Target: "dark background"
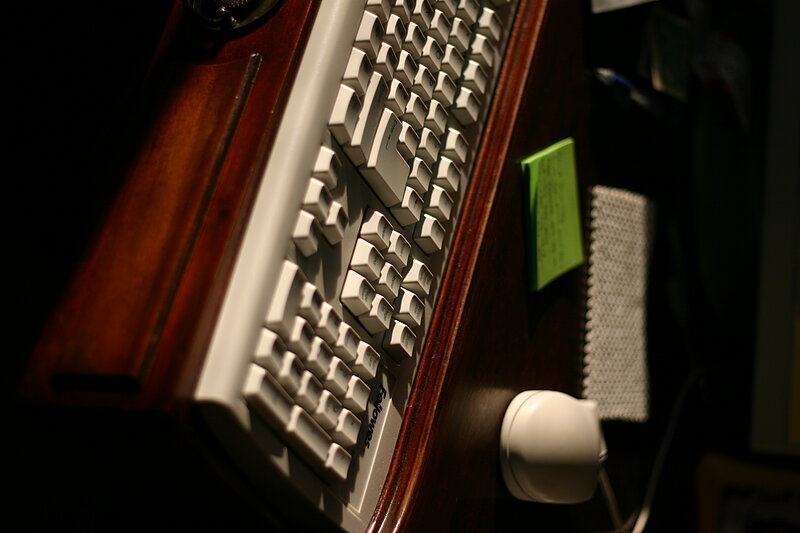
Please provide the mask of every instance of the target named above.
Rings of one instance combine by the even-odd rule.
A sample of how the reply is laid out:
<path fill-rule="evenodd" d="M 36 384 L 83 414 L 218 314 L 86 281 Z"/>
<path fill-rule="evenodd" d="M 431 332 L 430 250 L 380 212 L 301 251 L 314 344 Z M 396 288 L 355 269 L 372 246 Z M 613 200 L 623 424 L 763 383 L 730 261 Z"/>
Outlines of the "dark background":
<path fill-rule="evenodd" d="M 797 473 L 797 459 L 753 453 L 749 445 L 753 374 L 755 361 L 766 141 L 772 54 L 772 3 L 748 1 L 664 1 L 589 17 L 587 27 L 587 67 L 612 67 L 653 99 L 653 107 L 645 109 L 620 92 L 595 82 L 590 121 L 594 167 L 599 182 L 642 193 L 655 202 L 657 212 L 649 297 L 649 357 L 653 414 L 647 424 L 606 423 L 610 475 L 624 516 L 641 501 L 658 447 L 663 443 L 666 426 L 681 388 L 692 378 L 664 466 L 647 532 L 692 531 L 703 508 L 698 506 L 697 484 L 701 460 L 719 456 L 758 468 L 770 468 Z M 686 21 L 685 100 L 657 92 L 639 67 L 650 20 L 657 9 Z M 722 76 L 710 76 L 696 67 L 715 42 L 722 42 L 740 52 L 749 73 L 740 87 L 731 87 Z M 800 507 L 795 492 L 792 527 L 779 523 L 757 526 L 738 524 L 742 531 L 797 531 L 800 526 Z M 744 116 L 736 109 L 736 91 L 742 91 L 747 112 Z"/>

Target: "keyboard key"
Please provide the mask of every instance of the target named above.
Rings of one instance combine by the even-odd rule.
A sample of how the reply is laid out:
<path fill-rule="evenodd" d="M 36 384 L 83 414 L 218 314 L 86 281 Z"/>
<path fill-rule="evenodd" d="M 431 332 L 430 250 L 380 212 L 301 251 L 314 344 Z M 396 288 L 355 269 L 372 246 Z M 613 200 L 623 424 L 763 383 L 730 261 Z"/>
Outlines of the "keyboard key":
<path fill-rule="evenodd" d="M 343 408 L 341 403 L 329 390 L 323 390 L 320 397 L 318 404 L 311 414 L 316 422 L 324 429 L 329 432 L 336 426 L 340 414 Z"/>
<path fill-rule="evenodd" d="M 423 97 L 416 91 L 410 94 L 409 102 L 407 105 L 406 110 L 402 118 L 412 126 L 415 131 L 420 130 L 423 126 L 428 110 Z"/>
<path fill-rule="evenodd" d="M 361 340 L 359 336 L 348 323 L 342 322 L 340 326 L 339 335 L 337 341 L 332 347 L 335 354 L 345 361 L 349 363 L 355 360 L 358 355 L 358 347 Z"/>
<path fill-rule="evenodd" d="M 436 0 L 432 3 L 434 7 L 439 9 L 449 18 L 456 16 L 457 0 Z"/>
<path fill-rule="evenodd" d="M 429 36 L 426 39 L 419 61 L 420 64 L 425 66 L 435 72 L 439 70 L 443 59 L 444 54 L 441 47 L 434 37 Z"/>
<path fill-rule="evenodd" d="M 294 323 L 292 328 L 284 339 L 289 349 L 293 351 L 302 357 L 306 357 L 309 353 L 312 347 L 312 343 L 315 337 L 313 329 L 303 317 L 297 316 L 294 319 Z"/>
<path fill-rule="evenodd" d="M 414 127 L 406 121 L 402 121 L 401 126 L 401 131 L 398 143 L 398 149 L 400 153 L 406 160 L 410 160 L 414 158 L 419 144 L 419 137 L 415 131 Z M 416 94 L 414 98 L 418 98 Z"/>
<path fill-rule="evenodd" d="M 321 228 L 323 234 L 328 242 L 333 245 L 338 244 L 342 239 L 348 223 L 349 219 L 343 205 L 334 200 L 331 204 L 328 216 Z"/>
<path fill-rule="evenodd" d="M 393 230 L 390 239 L 390 244 L 386 252 L 385 258 L 397 269 L 400 270 L 404 269 L 410 257 L 411 251 L 411 246 L 402 234 Z"/>
<path fill-rule="evenodd" d="M 320 467 L 326 464 L 328 459 L 329 449 L 332 442 L 327 434 L 301 406 L 297 405 L 292 408 L 288 422 L 285 427 L 286 436 L 294 443 L 294 450 L 313 466 Z"/>
<path fill-rule="evenodd" d="M 386 33 L 384 37 L 384 41 L 391 46 L 396 55 L 398 54 L 402 48 L 406 33 L 406 28 L 404 23 L 399 15 L 391 14 L 386 25 Z"/>
<path fill-rule="evenodd" d="M 356 359 L 352 364 L 352 371 L 363 380 L 368 381 L 372 380 L 377 376 L 380 360 L 380 356 L 376 350 L 368 343 L 361 341 L 358 346 L 358 354 Z"/>
<path fill-rule="evenodd" d="M 416 340 L 416 336 L 407 325 L 397 320 L 393 320 L 390 329 L 385 335 L 383 345 L 387 352 L 395 361 L 400 362 L 413 356 Z"/>
<path fill-rule="evenodd" d="M 418 68 L 417 63 L 408 51 L 402 49 L 398 57 L 397 67 L 395 71 L 395 78 L 400 81 L 407 90 L 409 90 L 413 84 Z"/>
<path fill-rule="evenodd" d="M 306 354 L 301 356 L 306 369 L 310 371 L 316 376 L 322 380 L 328 371 L 334 356 L 332 349 L 319 337 L 314 337 L 309 350 Z"/>
<path fill-rule="evenodd" d="M 410 22 L 407 26 L 406 36 L 403 42 L 403 50 L 409 53 L 416 62 L 422 54 L 425 43 L 425 37 L 424 32 L 416 22 Z"/>
<path fill-rule="evenodd" d="M 432 17 L 429 30 L 428 35 L 434 38 L 438 43 L 442 47 L 447 44 L 451 30 L 451 24 L 448 16 L 438 9 L 434 9 L 433 17 Z"/>
<path fill-rule="evenodd" d="M 421 325 L 423 321 L 425 307 L 423 303 L 415 293 L 405 289 L 401 289 L 401 293 L 398 299 L 395 318 L 414 327 Z"/>
<path fill-rule="evenodd" d="M 478 22 L 475 28 L 475 31 L 487 37 L 496 47 L 499 42 L 502 35 L 502 23 L 494 10 L 486 7 L 484 7 L 479 17 Z"/>
<path fill-rule="evenodd" d="M 448 221 L 452 213 L 453 205 L 453 201 L 451 197 L 445 189 L 437 185 L 433 185 L 431 191 L 424 208 L 424 212 L 444 222 Z"/>
<path fill-rule="evenodd" d="M 493 45 L 485 35 L 480 34 L 476 34 L 473 39 L 468 54 L 469 58 L 474 60 L 481 64 L 486 70 L 491 70 L 494 64 L 496 51 Z"/>
<path fill-rule="evenodd" d="M 376 286 L 376 291 L 390 301 L 397 297 L 401 285 L 402 279 L 401 275 L 394 266 L 387 262 L 383 267 Z"/>
<path fill-rule="evenodd" d="M 332 429 L 331 435 L 336 442 L 344 448 L 353 447 L 356 443 L 361 424 L 359 418 L 347 409 L 342 409 L 335 425 Z"/>
<path fill-rule="evenodd" d="M 477 20 L 480 8 L 479 4 L 474 0 L 459 0 L 456 15 L 464 19 L 467 25 L 472 26 Z"/>
<path fill-rule="evenodd" d="M 369 158 L 365 166 L 361 168 L 364 177 L 384 204 L 390 206 L 398 204 L 402 199 L 410 168 L 398 150 L 398 142 L 401 130 L 399 119 L 389 109 L 384 109 Z"/>
<path fill-rule="evenodd" d="M 333 308 L 328 302 L 322 302 L 320 313 L 320 318 L 315 329 L 316 333 L 327 342 L 332 344 L 336 342 L 339 334 L 339 330 L 342 320 L 335 308 Z"/>
<path fill-rule="evenodd" d="M 308 212 L 314 215 L 321 224 L 325 222 L 330 211 L 332 200 L 331 194 L 327 187 L 322 181 L 315 178 L 311 178 L 303 200 L 303 209 Z"/>
<path fill-rule="evenodd" d="M 340 144 L 345 145 L 350 142 L 355 130 L 362 104 L 355 90 L 346 85 L 341 85 L 337 94 L 336 100 L 329 119 L 329 128 L 336 139 Z"/>
<path fill-rule="evenodd" d="M 444 55 L 441 67 L 444 72 L 445 72 L 455 80 L 460 79 L 464 64 L 464 59 L 462 54 L 451 44 L 447 44 L 444 49 Z"/>
<path fill-rule="evenodd" d="M 369 157 L 375 132 L 378 125 L 386 98 L 388 94 L 388 87 L 381 74 L 373 71 L 369 85 L 365 94 L 359 115 L 349 143 L 344 146 L 346 152 L 355 165 L 362 165 Z"/>
<path fill-rule="evenodd" d="M 365 52 L 371 61 L 375 61 L 384 33 L 384 29 L 378 17 L 374 14 L 370 12 L 365 12 L 362 17 L 355 39 L 355 46 Z"/>
<path fill-rule="evenodd" d="M 324 464 L 325 470 L 329 474 L 336 479 L 343 481 L 347 478 L 348 471 L 352 460 L 351 456 L 343 447 L 336 443 L 332 443 L 329 448 L 328 455 Z"/>
<path fill-rule="evenodd" d="M 349 381 L 352 375 L 352 373 L 345 363 L 341 359 L 334 357 L 331 363 L 327 374 L 322 381 L 326 388 L 332 392 L 338 397 L 344 396 L 346 392 Z"/>
<path fill-rule="evenodd" d="M 425 195 L 430 185 L 433 176 L 429 167 L 421 158 L 415 157 L 412 163 L 411 171 L 409 176 L 408 185 L 415 189 L 420 196 Z"/>
<path fill-rule="evenodd" d="M 323 386 L 317 378 L 307 370 L 303 372 L 299 388 L 294 394 L 294 400 L 305 409 L 310 412 L 316 409 L 319 404 L 322 394 L 324 390 Z"/>
<path fill-rule="evenodd" d="M 402 201 L 397 205 L 391 208 L 392 215 L 396 218 L 400 225 L 405 227 L 418 222 L 422 213 L 423 203 L 422 199 L 412 187 L 406 187 Z"/>
<path fill-rule="evenodd" d="M 426 127 L 422 129 L 420 136 L 420 141 L 416 155 L 424 160 L 424 162 L 429 165 L 433 165 L 436 161 L 440 150 L 440 141 L 432 131 Z"/>
<path fill-rule="evenodd" d="M 418 24 L 423 32 L 427 32 L 430 26 L 433 16 L 433 9 L 428 1 L 429 0 L 415 0 L 411 17 L 412 21 Z"/>
<path fill-rule="evenodd" d="M 389 88 L 389 92 L 385 103 L 386 107 L 399 116 L 404 113 L 409 100 L 409 93 L 404 86 L 401 81 L 397 79 L 393 79 L 390 84 Z"/>
<path fill-rule="evenodd" d="M 304 371 L 302 365 L 296 355 L 290 351 L 285 351 L 282 356 L 279 371 L 273 375 L 287 393 L 291 395 L 296 393 L 301 384 L 303 373 Z"/>
<path fill-rule="evenodd" d="M 366 9 L 377 16 L 381 22 L 381 23 L 385 25 L 388 18 L 391 13 L 391 4 L 390 0 L 367 0 Z"/>
<path fill-rule="evenodd" d="M 343 75 L 342 82 L 353 89 L 359 97 L 363 97 L 366 91 L 373 69 L 372 63 L 366 53 L 358 48 L 354 48 L 351 52 Z"/>
<path fill-rule="evenodd" d="M 319 245 L 319 241 L 322 231 L 320 224 L 312 214 L 301 209 L 292 235 L 293 241 L 298 250 L 303 256 L 308 257 L 316 253 Z"/>
<path fill-rule="evenodd" d="M 292 411 L 296 407 L 293 401 L 276 381 L 262 368 L 252 364 L 248 369 L 248 373 L 243 390 L 243 396 L 248 405 L 265 420 L 274 426 L 280 428 L 289 423 Z"/>
<path fill-rule="evenodd" d="M 353 412 L 358 417 L 366 410 L 371 390 L 369 386 L 358 376 L 352 376 L 348 384 L 348 390 L 342 398 L 343 405 Z"/>
<path fill-rule="evenodd" d="M 330 189 L 334 189 L 338 182 L 338 174 L 341 164 L 335 152 L 330 148 L 325 145 L 321 146 L 313 168 L 312 177 L 320 180 Z"/>
<path fill-rule="evenodd" d="M 363 239 L 358 238 L 349 267 L 365 277 L 368 281 L 372 282 L 378 279 L 385 262 L 384 258 L 374 245 Z"/>
<path fill-rule="evenodd" d="M 314 284 L 306 282 L 301 291 L 298 309 L 298 314 L 307 320 L 310 324 L 315 325 L 319 323 L 321 318 L 321 309 L 324 299 Z"/>
<path fill-rule="evenodd" d="M 467 52 L 472 36 L 472 31 L 467 23 L 462 19 L 457 17 L 453 19 L 450 35 L 449 33 L 448 42 L 454 46 L 462 55 Z"/>
<path fill-rule="evenodd" d="M 442 154 L 457 164 L 462 166 L 466 165 L 468 154 L 469 156 L 469 145 L 461 132 L 453 128 L 449 128 L 445 136 L 442 150 Z"/>
<path fill-rule="evenodd" d="M 482 66 L 477 62 L 473 60 L 468 60 L 463 73 L 462 85 L 472 91 L 476 96 L 481 97 L 484 95 L 488 84 L 488 78 Z"/>
<path fill-rule="evenodd" d="M 391 83 L 397 63 L 397 56 L 395 52 L 388 43 L 382 43 L 376 60 L 374 70 L 381 73 L 387 83 Z"/>
<path fill-rule="evenodd" d="M 270 305 L 264 318 L 264 325 L 284 336 L 288 335 L 294 325 L 301 293 L 306 280 L 300 268 L 293 262 L 284 260 L 273 294 Z"/>
<path fill-rule="evenodd" d="M 440 251 L 444 243 L 445 232 L 440 222 L 435 218 L 427 214 L 423 214 L 420 224 L 416 228 L 414 241 L 420 246 L 420 248 L 428 254 L 431 254 Z"/>
<path fill-rule="evenodd" d="M 263 327 L 260 331 L 260 335 L 254 356 L 254 361 L 259 365 L 266 369 L 274 375 L 279 371 L 284 351 L 286 351 L 286 346 L 280 338 L 277 333 Z"/>
<path fill-rule="evenodd" d="M 413 259 L 408 271 L 405 275 L 402 282 L 402 287 L 410 290 L 421 296 L 427 296 L 431 290 L 433 282 L 433 275 L 425 264 L 420 261 Z"/>
<path fill-rule="evenodd" d="M 382 213 L 373 210 L 369 210 L 364 217 L 360 231 L 360 237 L 374 245 L 380 251 L 384 250 L 389 246 L 392 228 L 390 223 Z"/>
<path fill-rule="evenodd" d="M 454 102 L 457 89 L 455 84 L 448 74 L 445 72 L 439 72 L 438 74 L 433 96 L 442 103 L 445 108 L 448 108 Z"/>
<path fill-rule="evenodd" d="M 435 133 L 437 136 L 441 136 L 445 134 L 447 125 L 448 113 L 443 104 L 437 100 L 433 99 L 430 102 L 428 113 L 425 119 L 425 126 Z"/>
<path fill-rule="evenodd" d="M 370 310 L 375 293 L 373 288 L 366 278 L 354 271 L 350 270 L 347 274 L 344 285 L 341 292 L 341 299 L 343 304 L 356 316 L 366 313 Z"/>
<path fill-rule="evenodd" d="M 450 112 L 462 125 L 467 126 L 476 122 L 479 116 L 481 105 L 480 100 L 475 96 L 474 92 L 466 87 L 461 87 L 457 95 L 454 105 L 450 107 Z"/>
<path fill-rule="evenodd" d="M 432 98 L 436 82 L 435 77 L 431 73 L 429 65 L 423 63 L 419 65 L 411 87 L 411 91 L 416 93 L 423 99 L 423 103 L 427 103 Z"/>
<path fill-rule="evenodd" d="M 459 188 L 462 175 L 456 163 L 447 157 L 441 156 L 438 161 L 434 177 L 434 183 L 448 191 L 451 195 L 455 195 Z"/>
<path fill-rule="evenodd" d="M 402 19 L 404 23 L 408 23 L 411 19 L 411 13 L 413 8 L 413 4 L 414 0 L 394 0 L 392 9 L 392 13 L 396 14 Z"/>
<path fill-rule="evenodd" d="M 361 324 L 370 334 L 375 335 L 388 329 L 394 310 L 391 305 L 383 295 L 376 294 L 373 300 L 371 308 L 368 312 L 359 316 L 358 319 Z"/>

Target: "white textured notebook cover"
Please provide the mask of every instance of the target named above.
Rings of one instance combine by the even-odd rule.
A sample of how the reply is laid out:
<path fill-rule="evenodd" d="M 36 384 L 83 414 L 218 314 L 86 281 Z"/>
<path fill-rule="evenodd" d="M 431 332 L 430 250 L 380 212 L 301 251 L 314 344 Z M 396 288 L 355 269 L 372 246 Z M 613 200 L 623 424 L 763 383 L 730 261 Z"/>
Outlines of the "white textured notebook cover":
<path fill-rule="evenodd" d="M 626 191 L 597 185 L 592 191 L 589 269 L 583 391 L 584 397 L 598 402 L 598 412 L 601 418 L 634 421 L 646 421 L 649 415 L 649 386 L 647 362 L 646 328 L 647 322 L 646 301 L 652 230 L 653 206 L 644 196 Z"/>

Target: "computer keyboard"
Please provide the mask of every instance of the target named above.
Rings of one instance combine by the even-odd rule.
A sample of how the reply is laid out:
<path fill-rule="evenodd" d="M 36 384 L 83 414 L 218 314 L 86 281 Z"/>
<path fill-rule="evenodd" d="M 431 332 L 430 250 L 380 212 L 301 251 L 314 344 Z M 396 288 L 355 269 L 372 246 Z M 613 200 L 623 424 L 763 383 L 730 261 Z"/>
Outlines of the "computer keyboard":
<path fill-rule="evenodd" d="M 517 3 L 500 0 L 322 0 L 259 188 L 194 396 L 206 423 L 256 487 L 271 482 L 276 471 L 313 506 L 346 531 L 364 531 L 372 515 L 386 475 L 431 318 L 478 147 Z"/>

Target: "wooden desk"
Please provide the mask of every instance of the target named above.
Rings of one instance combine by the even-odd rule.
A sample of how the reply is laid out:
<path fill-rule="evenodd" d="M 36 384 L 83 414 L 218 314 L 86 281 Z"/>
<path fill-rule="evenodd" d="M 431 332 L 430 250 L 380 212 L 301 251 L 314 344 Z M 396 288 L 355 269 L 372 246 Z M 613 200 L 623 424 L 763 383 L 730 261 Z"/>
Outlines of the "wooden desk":
<path fill-rule="evenodd" d="M 144 142 L 128 158 L 121 191 L 39 342 L 22 384 L 25 395 L 39 402 L 77 404 L 142 413 L 155 412 L 187 422 L 183 409 L 218 309 L 259 172 L 263 167 L 316 4 L 289 0 L 263 26 L 235 41 L 209 44 L 201 51 L 216 58 L 211 67 L 183 39 L 196 39 L 181 25 L 181 3 L 175 3 L 145 80 L 154 93 L 144 93 L 155 111 L 171 97 L 177 103 L 140 124 Z M 453 249 L 453 253 L 387 482 L 370 530 L 502 530 L 532 507 L 512 500 L 502 485 L 497 456 L 499 428 L 506 405 L 515 394 L 529 388 L 548 388 L 578 393 L 582 349 L 584 270 L 576 269 L 535 295 L 527 290 L 524 208 L 519 160 L 567 136 L 576 137 L 582 191 L 589 182 L 584 145 L 588 94 L 582 59 L 582 4 L 576 0 L 523 0 L 480 153 Z M 222 126 L 204 134 L 204 144 L 189 142 L 180 153 L 167 152 L 157 140 L 195 131 L 211 118 Z M 174 195 L 149 197 L 154 166 L 170 169 Z M 238 106 L 199 106 L 215 95 L 237 95 Z M 128 262 L 140 260 L 144 253 L 150 258 L 136 280 L 126 278 Z M 176 230 L 174 221 L 181 216 L 190 222 Z"/>
<path fill-rule="evenodd" d="M 581 372 L 585 271 L 579 267 L 536 294 L 527 290 L 525 208 L 520 166 L 521 159 L 563 138 L 573 136 L 577 141 L 582 191 L 588 190 L 589 174 L 582 151 L 589 97 L 582 61 L 582 13 L 577 2 L 531 1 L 522 3 L 485 137 L 454 248 L 432 329 L 418 373 L 386 491 L 375 517 L 374 531 L 387 531 L 404 524 L 407 531 L 438 530 L 501 531 L 529 512 L 532 505 L 514 501 L 503 486 L 498 460 L 499 430 L 506 406 L 519 391 L 536 388 L 553 389 L 578 395 Z"/>

